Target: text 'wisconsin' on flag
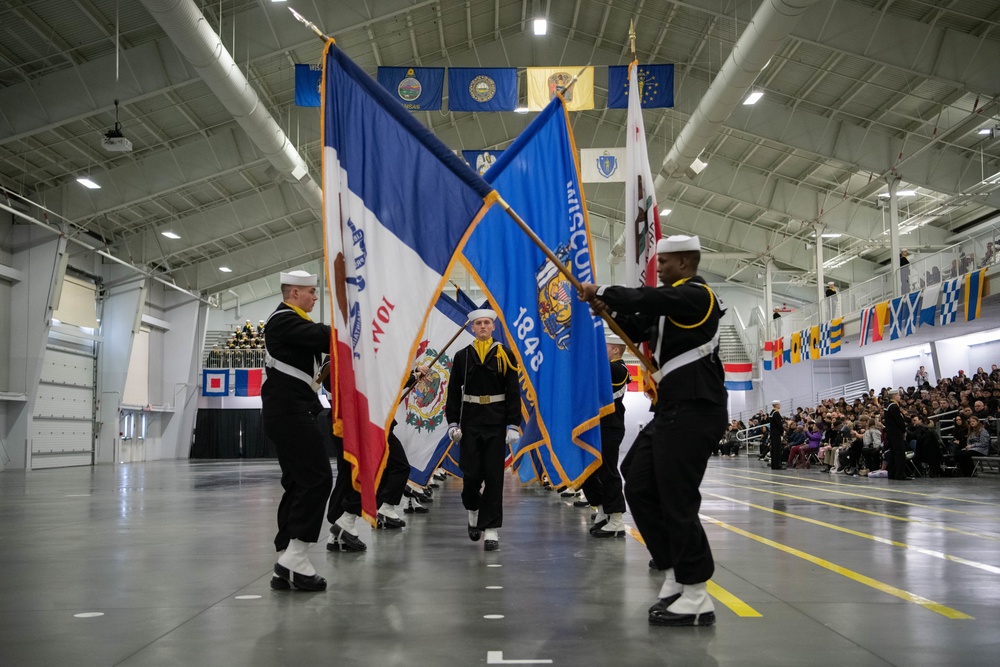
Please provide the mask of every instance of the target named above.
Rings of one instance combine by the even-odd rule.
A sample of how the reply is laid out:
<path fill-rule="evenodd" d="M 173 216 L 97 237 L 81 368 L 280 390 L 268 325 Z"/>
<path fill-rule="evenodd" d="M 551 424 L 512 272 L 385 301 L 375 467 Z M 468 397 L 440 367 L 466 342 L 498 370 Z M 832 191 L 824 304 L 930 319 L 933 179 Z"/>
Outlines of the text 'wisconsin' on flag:
<path fill-rule="evenodd" d="M 529 398 L 533 400 L 539 436 L 533 439 L 527 428 L 514 455 L 517 459 L 534 448 L 553 485 L 578 486 L 600 463 L 599 417 L 614 410 L 603 322 L 591 314 L 588 305 L 577 300 L 572 284 L 518 226 L 498 207 L 492 208 L 478 227 L 463 250 L 467 268 L 494 304 L 512 348 L 518 356 Z M 562 96 L 556 96 L 484 176 L 579 281 L 593 282 L 592 244 L 571 132 Z"/>
<path fill-rule="evenodd" d="M 334 336 L 332 355 L 336 382 L 332 404 L 337 432 L 343 435 L 345 456 L 353 463 L 353 483 L 361 491 L 363 511 L 370 521 L 375 516 L 375 491 L 384 466 L 387 430 L 418 349 L 420 333 L 443 286 L 456 254 L 473 227 L 496 197 L 491 188 L 339 49 L 331 39 L 324 52 L 324 87 L 322 117 L 325 262 L 332 304 Z"/>

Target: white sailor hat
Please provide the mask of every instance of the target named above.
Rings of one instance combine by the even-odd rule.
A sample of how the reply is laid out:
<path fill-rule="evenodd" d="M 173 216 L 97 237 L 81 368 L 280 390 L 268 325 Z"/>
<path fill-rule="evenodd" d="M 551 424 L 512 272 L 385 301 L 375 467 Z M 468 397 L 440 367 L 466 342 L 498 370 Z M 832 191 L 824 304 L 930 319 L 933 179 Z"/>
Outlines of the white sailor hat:
<path fill-rule="evenodd" d="M 486 318 L 494 321 L 497 317 L 497 313 L 490 309 L 483 308 L 469 312 L 468 316 L 468 320 L 473 323 L 477 320 Z"/>
<path fill-rule="evenodd" d="M 606 341 L 607 344 L 620 345 L 626 345 L 623 339 L 619 336 L 611 331 L 607 331 L 605 335 Z"/>
<path fill-rule="evenodd" d="M 829 286 L 835 286 L 835 282 L 834 281 L 830 281 L 826 284 Z"/>
<path fill-rule="evenodd" d="M 772 405 L 778 405 L 782 402 L 781 401 L 776 399 L 771 402 Z"/>
<path fill-rule="evenodd" d="M 674 235 L 662 238 L 657 243 L 656 250 L 657 254 L 693 251 L 701 251 L 699 236 Z"/>
<path fill-rule="evenodd" d="M 900 393 L 898 389 L 898 388 L 889 388 L 887 391 L 887 395 L 892 396 L 900 395 L 898 394 Z"/>
<path fill-rule="evenodd" d="M 317 276 L 302 270 L 295 270 L 293 271 L 280 273 L 280 284 L 285 285 L 312 287 L 317 285 Z"/>

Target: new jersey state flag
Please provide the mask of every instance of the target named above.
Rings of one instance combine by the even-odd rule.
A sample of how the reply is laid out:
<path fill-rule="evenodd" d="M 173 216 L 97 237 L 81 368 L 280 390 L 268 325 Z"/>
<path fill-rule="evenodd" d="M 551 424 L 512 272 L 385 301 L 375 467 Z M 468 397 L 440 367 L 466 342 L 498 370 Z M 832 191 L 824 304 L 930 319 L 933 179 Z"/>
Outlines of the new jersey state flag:
<path fill-rule="evenodd" d="M 500 111 L 513 111 L 518 107 L 517 86 L 517 68 L 448 68 L 448 83 L 449 111 L 495 112 Z"/>
<path fill-rule="evenodd" d="M 518 356 L 529 399 L 534 405 L 538 437 L 533 437 L 530 421 L 514 453 L 515 460 L 535 448 L 553 486 L 578 486 L 601 463 L 599 417 L 614 410 L 603 323 L 576 296 L 575 289 L 510 217 L 498 207 L 493 207 L 473 233 L 463 252 L 469 272 L 480 283 L 499 315 L 507 339 Z M 593 283 L 592 245 L 568 118 L 562 99 L 557 96 L 532 122 L 484 177 L 565 265 L 570 266 L 578 280 Z"/>
<path fill-rule="evenodd" d="M 391 95 L 399 103 L 405 108 L 412 111 L 427 110 L 440 110 L 442 106 L 445 68 L 407 67 L 378 67 L 377 80 Z"/>
<path fill-rule="evenodd" d="M 431 476 L 442 460 L 451 442 L 447 434 L 448 425 L 444 416 L 446 394 L 455 352 L 471 344 L 474 338 L 465 327 L 468 313 L 475 307 L 441 294 L 428 320 L 416 354 L 415 363 L 426 366 L 440 353 L 439 359 L 430 369 L 428 377 L 417 382 L 399 405 L 394 433 L 402 443 L 410 465 L 410 481 L 425 487 Z M 463 331 L 447 350 L 441 349 L 459 330 Z"/>
<path fill-rule="evenodd" d="M 370 521 L 376 514 L 375 492 L 386 457 L 386 435 L 418 349 L 422 332 L 458 250 L 496 195 L 491 188 L 340 50 L 331 39 L 324 51 L 324 91 L 322 117 L 325 260 L 330 289 L 334 334 L 332 368 L 336 379 L 333 401 L 335 432 L 343 437 L 345 456 L 353 463 L 353 482 L 362 495 L 362 510 Z"/>

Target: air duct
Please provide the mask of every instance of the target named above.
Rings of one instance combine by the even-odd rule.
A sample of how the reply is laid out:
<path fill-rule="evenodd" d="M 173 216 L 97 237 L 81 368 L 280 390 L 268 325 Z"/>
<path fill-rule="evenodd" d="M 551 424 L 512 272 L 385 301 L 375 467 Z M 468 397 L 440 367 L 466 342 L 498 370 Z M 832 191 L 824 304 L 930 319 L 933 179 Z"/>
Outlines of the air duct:
<path fill-rule="evenodd" d="M 296 184 L 307 203 L 318 212 L 322 210 L 322 191 L 317 182 L 309 175 L 307 165 L 263 104 L 252 87 L 204 16 L 192 0 L 142 0 L 143 4 L 175 45 L 179 52 L 183 54 L 245 132 L 278 171 Z"/>

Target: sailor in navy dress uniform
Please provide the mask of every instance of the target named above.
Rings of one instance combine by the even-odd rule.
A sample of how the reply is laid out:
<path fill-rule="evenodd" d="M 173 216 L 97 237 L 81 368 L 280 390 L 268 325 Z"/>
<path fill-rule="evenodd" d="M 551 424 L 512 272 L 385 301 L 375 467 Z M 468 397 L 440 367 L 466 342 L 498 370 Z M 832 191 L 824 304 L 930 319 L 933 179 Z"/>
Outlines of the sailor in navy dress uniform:
<path fill-rule="evenodd" d="M 626 506 L 621 477 L 618 466 L 620 446 L 625 434 L 625 418 L 624 395 L 632 378 L 622 356 L 626 348 L 624 341 L 616 335 L 607 331 L 606 342 L 611 371 L 611 379 L 615 410 L 600 419 L 602 465 L 583 483 L 582 488 L 588 501 L 598 508 L 589 533 L 596 538 L 625 537 L 625 527 L 623 516 Z"/>
<path fill-rule="evenodd" d="M 520 437 L 519 426 L 521 417 L 518 369 L 510 349 L 492 339 L 497 313 L 488 309 L 479 309 L 468 313 L 476 341 L 456 353 L 451 371 L 446 401 L 446 415 L 449 425 L 448 434 L 452 441 L 459 443 L 459 465 L 463 473 L 462 502 L 468 513 L 468 533 L 471 540 L 478 541 L 483 535 L 485 551 L 499 550 L 498 530 L 503 524 L 502 500 L 505 460 L 508 448 L 514 445 Z"/>
<path fill-rule="evenodd" d="M 709 459 L 727 425 L 727 395 L 722 364 L 718 356 L 719 322 L 725 310 L 714 293 L 697 273 L 700 256 L 700 239 L 688 236 L 670 236 L 657 242 L 657 261 L 660 286 L 632 288 L 584 284 L 578 297 L 591 303 L 596 312 L 609 311 L 628 336 L 638 341 L 651 339 L 660 370 L 653 376 L 659 384 L 653 419 L 636 438 L 622 466 L 626 500 L 657 567 L 665 571 L 665 579 L 658 596 L 660 600 L 649 609 L 649 624 L 674 626 L 714 624 L 714 605 L 706 589 L 715 568 L 709 543 L 698 516 L 701 500 L 699 488 Z"/>
<path fill-rule="evenodd" d="M 317 300 L 316 289 L 317 277 L 304 271 L 293 271 L 280 274 L 282 302 L 267 320 L 266 356 L 267 378 L 261 389 L 263 429 L 276 447 L 284 492 L 277 511 L 278 531 L 274 541 L 279 554 L 271 584 L 276 589 L 326 590 L 327 581 L 317 574 L 307 556 L 307 549 L 319 539 L 326 506 L 332 487 L 332 472 L 324 437 L 317 423 L 317 416 L 323 408 L 319 400 L 317 376 L 322 355 L 330 353 L 331 326 L 311 321 L 308 315 Z"/>

